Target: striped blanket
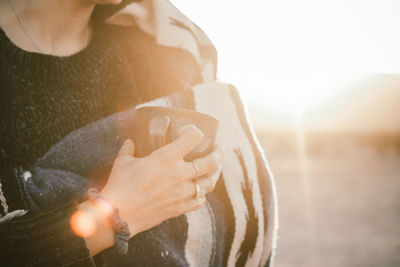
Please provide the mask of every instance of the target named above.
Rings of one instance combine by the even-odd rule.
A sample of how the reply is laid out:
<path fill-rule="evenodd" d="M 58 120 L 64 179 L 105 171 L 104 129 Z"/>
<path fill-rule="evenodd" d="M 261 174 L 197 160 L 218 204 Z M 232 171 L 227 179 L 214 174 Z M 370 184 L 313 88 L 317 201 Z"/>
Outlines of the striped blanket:
<path fill-rule="evenodd" d="M 206 204 L 198 210 L 167 221 L 132 238 L 129 242 L 129 251 L 127 256 L 121 256 L 112 248 L 102 253 L 109 266 L 148 266 L 268 266 L 273 246 L 276 223 L 275 194 L 271 175 L 260 147 L 247 118 L 246 111 L 237 89 L 230 85 L 214 82 L 209 82 L 162 97 L 99 120 L 72 132 L 57 143 L 32 166 L 32 173 L 23 170 L 17 175 L 21 187 L 25 193 L 23 199 L 28 210 L 38 210 L 51 208 L 71 200 L 82 198 L 88 186 L 98 183 L 99 177 L 107 177 L 112 164 L 123 141 L 127 138 L 135 139 L 136 109 L 142 106 L 158 106 L 177 107 L 194 110 L 215 116 L 221 120 L 216 137 L 216 143 L 225 145 L 221 176 L 214 191 L 208 194 Z"/>
<path fill-rule="evenodd" d="M 188 51 L 194 56 L 202 71 L 203 83 L 185 92 L 154 100 L 144 105 L 153 105 L 183 107 L 206 113 L 218 117 L 221 121 L 216 143 L 222 142 L 226 145 L 221 178 L 214 192 L 210 195 L 206 206 L 177 220 L 181 225 L 180 239 L 175 231 L 168 234 L 169 222 L 153 230 L 160 236 L 165 236 L 167 241 L 160 242 L 160 258 L 177 257 L 170 254 L 179 251 L 183 265 L 198 266 L 261 266 L 269 264 L 275 241 L 275 230 L 277 226 L 276 199 L 273 179 L 262 150 L 249 122 L 245 106 L 237 89 L 233 86 L 216 82 L 217 56 L 214 46 L 202 30 L 178 10 L 167 0 L 145 0 L 129 4 L 108 19 L 109 23 L 129 25 L 136 25 L 144 31 L 154 36 L 160 45 L 182 48 Z M 171 253 L 171 248 L 175 248 Z"/>
<path fill-rule="evenodd" d="M 154 36 L 160 45 L 182 48 L 190 52 L 195 58 L 202 72 L 203 83 L 171 95 L 155 99 L 139 106 L 166 106 L 186 108 L 209 114 L 221 119 L 216 143 L 223 143 L 226 147 L 223 160 L 221 176 L 214 191 L 207 195 L 207 204 L 198 210 L 167 221 L 130 239 L 128 256 L 120 256 L 112 248 L 102 252 L 109 266 L 270 266 L 275 239 L 275 230 L 277 226 L 276 199 L 273 179 L 262 150 L 248 119 L 246 109 L 239 92 L 234 86 L 216 82 L 216 51 L 208 38 L 202 31 L 167 0 L 147 0 L 128 4 L 106 20 L 109 23 L 138 26 L 144 31 Z M 95 133 L 106 140 L 117 140 L 107 136 L 116 132 L 103 120 L 73 133 L 37 162 L 34 175 L 22 171 L 17 175 L 26 193 L 25 198 L 26 207 L 33 210 L 45 207 L 53 193 L 54 200 L 61 199 L 60 194 L 65 194 L 65 198 L 70 198 L 74 192 L 84 189 L 86 185 L 82 178 L 86 176 L 85 169 L 79 169 L 79 162 L 89 162 L 83 158 L 76 162 L 71 162 L 68 153 L 75 155 L 70 142 L 75 137 L 82 141 L 86 137 L 96 140 L 91 133 Z M 111 160 L 121 144 L 106 142 L 110 149 L 100 146 L 86 150 L 99 149 L 94 155 L 100 156 L 102 151 L 109 151 L 108 156 Z M 60 180 L 35 181 L 35 177 L 46 177 L 48 172 L 56 172 Z M 109 122 L 120 117 L 117 113 Z M 91 168 L 85 163 L 82 168 Z M 67 176 L 69 180 L 60 179 Z M 87 151 L 79 146 L 79 150 Z"/>
<path fill-rule="evenodd" d="M 226 147 L 223 160 L 221 176 L 215 190 L 207 196 L 207 204 L 197 211 L 187 214 L 162 225 L 144 234 L 148 238 L 157 240 L 157 246 L 160 252 L 158 262 L 168 265 L 168 255 L 173 258 L 179 256 L 179 266 L 269 266 L 269 261 L 274 244 L 276 220 L 275 194 L 273 180 L 262 150 L 252 128 L 249 123 L 246 110 L 238 90 L 231 85 L 213 82 L 198 85 L 191 89 L 154 100 L 143 105 L 180 107 L 194 110 L 212 115 L 220 119 L 220 123 L 216 143 L 223 143 Z M 179 255 L 170 255 L 175 252 Z M 139 245 L 135 241 L 133 245 Z"/>

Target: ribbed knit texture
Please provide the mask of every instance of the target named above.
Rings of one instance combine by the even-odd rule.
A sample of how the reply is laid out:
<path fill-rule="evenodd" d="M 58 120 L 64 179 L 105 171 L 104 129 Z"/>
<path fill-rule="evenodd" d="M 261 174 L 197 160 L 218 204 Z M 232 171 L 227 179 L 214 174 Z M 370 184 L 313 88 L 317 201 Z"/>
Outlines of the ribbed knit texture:
<path fill-rule="evenodd" d="M 83 239 L 76 236 L 72 233 L 69 222 L 69 219 L 75 209 L 73 205 L 67 205 L 54 210 L 44 211 L 37 213 L 29 213 L 24 216 L 15 218 L 10 222 L 0 224 L 0 233 L 1 237 L 0 242 L 1 264 L 5 266 L 64 266 L 68 265 L 73 266 L 95 266 L 91 258 L 88 250 Z"/>
<path fill-rule="evenodd" d="M 198 68 L 193 58 L 183 50 L 158 46 L 152 37 L 135 28 L 103 24 L 98 21 L 94 26 L 94 32 L 88 47 L 73 55 L 62 57 L 27 52 L 14 45 L 8 38 L 4 31 L 0 30 L 0 174 L 2 188 L 10 211 L 18 209 L 26 209 L 20 197 L 20 189 L 14 176 L 15 169 L 27 169 L 52 146 L 69 133 L 101 118 L 130 107 L 193 85 L 201 81 Z M 50 211 L 35 213 L 29 212 L 23 216 L 0 224 L 0 261 L 8 266 L 17 265 L 33 265 L 42 266 L 77 265 L 89 266 L 93 263 L 85 246 L 84 240 L 73 235 L 69 228 L 69 219 L 74 209 L 74 205 L 66 205 Z"/>

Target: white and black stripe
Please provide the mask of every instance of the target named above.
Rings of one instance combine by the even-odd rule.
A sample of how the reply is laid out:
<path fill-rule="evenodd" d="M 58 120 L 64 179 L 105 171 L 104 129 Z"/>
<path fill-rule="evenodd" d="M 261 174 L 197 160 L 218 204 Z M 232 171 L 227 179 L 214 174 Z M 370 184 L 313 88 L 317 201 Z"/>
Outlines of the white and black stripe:
<path fill-rule="evenodd" d="M 187 237 L 184 242 L 184 252 L 185 262 L 190 266 L 254 266 L 265 265 L 270 255 L 272 248 L 272 234 L 275 226 L 273 209 L 274 209 L 272 178 L 247 119 L 243 103 L 236 89 L 228 85 L 214 82 L 199 85 L 191 89 L 180 92 L 146 103 L 140 106 L 168 106 L 181 107 L 195 110 L 215 116 L 221 120 L 216 141 L 226 146 L 220 180 L 217 185 L 215 191 L 207 197 L 208 204 L 197 211 L 184 216 L 187 223 Z M 172 228 L 176 227 L 169 223 Z"/>
<path fill-rule="evenodd" d="M 143 104 L 147 105 L 172 106 L 192 109 L 218 117 L 221 120 L 216 142 L 226 145 L 221 176 L 214 191 L 207 196 L 207 205 L 199 210 L 175 221 L 164 224 L 151 232 L 154 236 L 143 238 L 164 250 L 169 249 L 161 243 L 167 243 L 175 249 L 183 248 L 183 250 L 167 257 L 165 251 L 160 252 L 163 265 L 169 265 L 168 257 L 173 257 L 184 266 L 268 266 L 274 246 L 275 232 L 277 225 L 275 193 L 273 179 L 262 150 L 249 122 L 244 104 L 237 89 L 232 86 L 214 82 L 216 78 L 217 55 L 214 46 L 201 29 L 180 12 L 167 0 L 144 0 L 139 3 L 130 4 L 108 19 L 108 23 L 136 25 L 144 31 L 153 35 L 160 45 L 184 49 L 190 52 L 196 60 L 201 70 L 204 83 L 187 90 Z M 175 237 L 169 228 L 181 231 L 180 235 Z M 174 242 L 163 240 L 163 238 L 177 238 Z M 171 235 L 162 233 L 161 228 Z M 178 259 L 181 255 L 185 259 Z"/>

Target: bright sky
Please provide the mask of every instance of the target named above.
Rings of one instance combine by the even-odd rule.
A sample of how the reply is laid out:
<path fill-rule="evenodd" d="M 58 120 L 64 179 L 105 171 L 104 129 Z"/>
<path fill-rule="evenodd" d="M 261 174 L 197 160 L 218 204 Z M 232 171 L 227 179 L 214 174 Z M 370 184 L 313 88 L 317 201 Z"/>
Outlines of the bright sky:
<path fill-rule="evenodd" d="M 171 0 L 175 5 L 202 28 L 209 36 L 216 46 L 219 53 L 219 77 L 221 81 L 235 84 L 241 91 L 247 102 L 256 107 L 278 111 L 303 111 L 320 105 L 345 87 L 343 85 L 359 77 L 360 73 L 371 72 L 381 72 L 400 73 L 400 1 L 396 0 L 248 0 L 244 1 L 232 0 Z"/>

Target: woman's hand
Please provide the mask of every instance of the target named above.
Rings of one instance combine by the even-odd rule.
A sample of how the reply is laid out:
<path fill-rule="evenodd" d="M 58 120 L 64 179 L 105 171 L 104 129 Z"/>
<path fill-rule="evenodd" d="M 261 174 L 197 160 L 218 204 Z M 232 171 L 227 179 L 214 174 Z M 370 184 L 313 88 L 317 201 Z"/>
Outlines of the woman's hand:
<path fill-rule="evenodd" d="M 108 180 L 101 193 L 120 210 L 120 217 L 128 223 L 132 236 L 155 226 L 168 219 L 197 209 L 205 203 L 205 197 L 195 198 L 196 188 L 194 181 L 196 175 L 202 176 L 198 181 L 199 187 L 207 193 L 212 191 L 219 177 L 221 169 L 222 150 L 218 145 L 213 152 L 202 158 L 196 159 L 197 171 L 192 163 L 183 161 L 183 157 L 199 144 L 203 136 L 202 132 L 193 125 L 186 125 L 179 130 L 178 139 L 162 147 L 145 157 L 137 158 L 133 156 L 135 148 L 134 143 L 129 139 L 123 144 L 114 163 Z"/>

